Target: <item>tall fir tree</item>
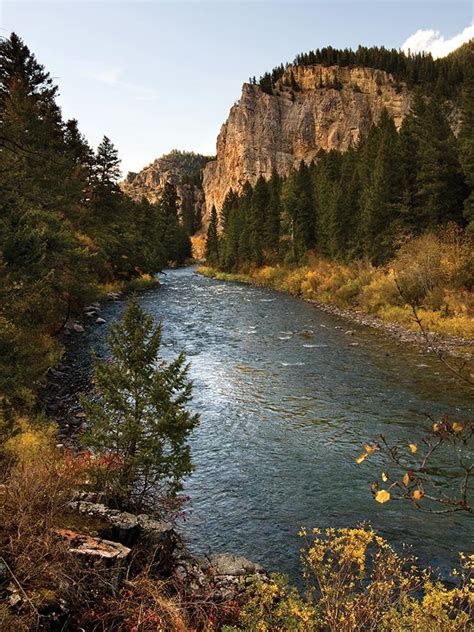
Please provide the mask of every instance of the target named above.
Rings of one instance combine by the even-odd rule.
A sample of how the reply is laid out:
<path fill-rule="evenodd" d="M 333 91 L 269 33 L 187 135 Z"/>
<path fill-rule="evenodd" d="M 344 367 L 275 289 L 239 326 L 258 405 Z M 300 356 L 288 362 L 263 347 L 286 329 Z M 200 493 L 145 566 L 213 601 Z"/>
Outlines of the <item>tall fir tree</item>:
<path fill-rule="evenodd" d="M 205 253 L 206 261 L 210 266 L 216 266 L 219 262 L 219 246 L 218 223 L 218 218 L 215 206 L 212 206 L 206 241 Z"/>
<path fill-rule="evenodd" d="M 105 484 L 110 501 L 121 507 L 131 507 L 136 510 L 149 509 L 159 511 L 163 500 L 181 490 L 182 478 L 191 472 L 191 458 L 187 438 L 200 419 L 187 408 L 192 392 L 192 384 L 188 378 L 188 366 L 183 352 L 169 364 L 160 358 L 162 326 L 153 324 L 152 318 L 141 309 L 137 298 L 133 297 L 129 302 L 121 322 L 112 327 L 108 336 L 110 355 L 108 362 L 94 361 L 94 383 L 98 397 L 81 400 L 91 426 L 85 440 L 90 447 L 117 460 L 119 467 L 110 469 Z"/>

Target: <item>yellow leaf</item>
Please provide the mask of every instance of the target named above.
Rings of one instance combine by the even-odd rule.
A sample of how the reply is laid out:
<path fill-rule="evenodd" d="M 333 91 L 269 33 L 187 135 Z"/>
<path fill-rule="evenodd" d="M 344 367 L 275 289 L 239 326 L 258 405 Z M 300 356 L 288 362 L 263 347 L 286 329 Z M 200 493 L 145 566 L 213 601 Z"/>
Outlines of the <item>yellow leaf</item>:
<path fill-rule="evenodd" d="M 417 444 L 413 443 L 410 443 L 409 445 L 409 449 L 412 454 L 415 454 L 417 451 Z"/>
<path fill-rule="evenodd" d="M 374 446 L 364 445 L 364 447 L 368 455 L 369 455 L 375 452 L 377 448 Z"/>
<path fill-rule="evenodd" d="M 368 456 L 368 453 L 362 453 L 356 460 L 356 462 L 359 464 L 363 462 Z"/>
<path fill-rule="evenodd" d="M 458 434 L 462 432 L 464 428 L 462 424 L 458 422 L 454 422 L 452 425 L 452 428 L 455 433 Z"/>
<path fill-rule="evenodd" d="M 379 490 L 375 496 L 375 500 L 380 503 L 382 504 L 390 500 L 390 494 L 388 491 L 384 490 Z"/>
<path fill-rule="evenodd" d="M 386 482 L 388 479 L 388 477 L 386 473 L 384 472 L 382 472 L 381 477 L 383 482 Z"/>
<path fill-rule="evenodd" d="M 412 495 L 413 499 L 417 501 L 422 499 L 424 495 L 424 492 L 420 489 L 418 489 L 414 491 Z"/>
<path fill-rule="evenodd" d="M 405 473 L 402 480 L 403 480 L 403 484 L 407 487 L 408 486 L 410 481 L 410 477 L 408 473 Z"/>
<path fill-rule="evenodd" d="M 440 428 L 440 427 L 439 423 L 434 423 L 432 428 L 434 433 L 435 433 L 439 432 Z"/>

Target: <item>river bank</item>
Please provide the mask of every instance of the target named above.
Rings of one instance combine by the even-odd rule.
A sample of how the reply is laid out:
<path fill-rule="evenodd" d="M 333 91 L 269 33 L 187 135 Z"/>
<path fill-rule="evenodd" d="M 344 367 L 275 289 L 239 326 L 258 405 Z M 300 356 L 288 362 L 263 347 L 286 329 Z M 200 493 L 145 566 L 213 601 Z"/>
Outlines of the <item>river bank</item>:
<path fill-rule="evenodd" d="M 333 296 L 333 302 L 329 302 L 329 297 L 325 294 L 325 302 L 312 298 L 316 293 L 312 290 L 306 288 L 299 283 L 292 284 L 287 281 L 293 273 L 296 278 L 298 270 L 283 270 L 279 273 L 269 274 L 264 272 L 270 268 L 263 268 L 247 274 L 243 273 L 227 273 L 208 266 L 199 266 L 198 272 L 207 277 L 226 281 L 242 283 L 269 288 L 289 294 L 312 304 L 315 308 L 354 324 L 375 329 L 392 338 L 404 343 L 414 345 L 424 353 L 432 353 L 442 356 L 448 356 L 466 361 L 472 361 L 474 357 L 474 340 L 457 335 L 452 335 L 435 331 L 421 330 L 414 317 L 411 308 L 407 307 L 403 313 L 404 324 L 388 320 L 353 308 L 343 307 L 335 303 L 337 299 Z"/>
<path fill-rule="evenodd" d="M 389 338 L 368 327 L 345 324 L 339 316 L 314 308 L 311 304 L 270 289 L 234 283 L 217 282 L 196 273 L 196 267 L 167 270 L 158 288 L 139 294 L 142 307 L 163 325 L 162 359 L 171 361 L 184 350 L 191 365 L 190 376 L 194 383 L 192 408 L 201 415 L 201 423 L 189 439 L 195 470 L 185 483 L 184 493 L 192 499 L 179 530 L 196 555 L 232 551 L 271 570 L 281 570 L 297 581 L 299 570 L 297 532 L 303 524 L 323 527 L 353 525 L 367 519 L 400 550 L 404 543 L 413 544 L 423 563 L 440 568 L 444 578 L 455 560 L 454 537 L 462 548 L 467 536 L 465 521 L 441 517 L 435 530 L 413 509 L 374 504 L 369 487 L 371 464 L 358 465 L 354 462 L 364 444 L 379 433 L 388 431 L 394 440 L 413 441 L 426 430 L 426 411 L 438 418 L 455 410 L 460 420 L 472 418 L 472 400 L 467 392 L 440 364 L 432 353 L 422 358 L 415 347 Z M 94 319 L 85 318 L 84 332 L 67 335 L 64 375 L 52 376 L 51 397 L 61 396 L 60 409 L 50 416 L 60 421 L 60 443 L 74 445 L 75 434 L 87 423 L 78 405 L 79 393 L 88 391 L 91 352 L 106 360 L 108 328 L 122 316 L 126 302 L 120 298 L 102 303 L 100 315 L 106 322 L 96 326 Z"/>

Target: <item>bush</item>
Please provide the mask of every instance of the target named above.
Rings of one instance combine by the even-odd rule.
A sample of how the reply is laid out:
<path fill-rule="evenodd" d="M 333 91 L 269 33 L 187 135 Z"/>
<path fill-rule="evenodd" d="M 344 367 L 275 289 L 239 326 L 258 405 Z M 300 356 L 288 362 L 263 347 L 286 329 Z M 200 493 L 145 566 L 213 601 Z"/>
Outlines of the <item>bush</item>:
<path fill-rule="evenodd" d="M 260 581 L 255 584 L 252 597 L 242 610 L 239 627 L 227 630 L 245 630 L 249 632 L 268 632 L 293 630 L 304 632 L 351 632 L 355 630 L 455 632 L 468 629 L 472 606 L 469 583 L 470 575 L 474 567 L 474 558 L 463 558 L 459 585 L 451 589 L 433 580 L 426 571 L 418 572 L 411 559 L 398 556 L 387 542 L 366 525 L 355 528 L 328 529 L 322 534 L 316 528 L 309 536 L 304 528 L 299 534 L 307 541 L 302 553 L 303 575 L 308 587 L 303 597 L 280 576 L 273 576 L 269 583 Z"/>
<path fill-rule="evenodd" d="M 54 529 L 62 520 L 84 472 L 80 459 L 68 454 L 61 454 L 56 450 L 52 441 L 53 435 L 49 429 L 43 432 L 21 420 L 22 431 L 7 442 L 6 450 L 13 463 L 4 481 L 5 485 L 0 496 L 0 556 L 8 566 L 11 582 L 20 597 L 20 604 L 13 613 L 6 605 L 0 611 L 0 629 L 31 630 L 38 625 L 44 610 L 61 610 L 60 603 L 62 599 L 68 600 L 79 599 L 81 590 L 76 583 L 78 566 L 68 553 L 66 544 L 56 536 Z"/>

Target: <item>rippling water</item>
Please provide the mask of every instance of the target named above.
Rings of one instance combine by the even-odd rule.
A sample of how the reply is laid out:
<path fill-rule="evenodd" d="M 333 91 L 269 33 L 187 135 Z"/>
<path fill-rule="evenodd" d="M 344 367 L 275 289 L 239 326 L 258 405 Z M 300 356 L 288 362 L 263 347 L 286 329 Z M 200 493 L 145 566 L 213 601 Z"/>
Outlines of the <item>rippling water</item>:
<path fill-rule="evenodd" d="M 192 498 L 189 517 L 182 528 L 192 547 L 201 553 L 227 551 L 242 554 L 270 568 L 297 574 L 299 541 L 296 533 L 300 526 L 351 526 L 367 519 L 399 549 L 409 543 L 423 563 L 431 563 L 445 573 L 456 561 L 456 552 L 470 548 L 469 519 L 459 514 L 433 517 L 396 502 L 379 505 L 372 500 L 369 484 L 376 474 L 374 463 L 354 464 L 364 442 L 384 431 L 392 440 L 412 440 L 420 437 L 420 427 L 427 424 L 425 414 L 453 413 L 462 420 L 472 416 L 474 402 L 433 358 L 427 358 L 373 330 L 353 325 L 320 311 L 309 304 L 274 291 L 207 279 L 196 274 L 194 267 L 167 272 L 162 287 L 141 295 L 142 306 L 164 325 L 164 356 L 172 357 L 184 348 L 192 365 L 191 374 L 195 385 L 193 407 L 201 413 L 201 423 L 191 440 L 195 471 L 186 484 L 186 491 Z M 102 350 L 106 328 L 97 328 L 89 335 L 93 346 Z M 105 313 L 109 322 L 120 316 L 122 303 L 109 306 Z M 443 468 L 449 478 L 449 464 Z M 344 334 L 350 328 L 355 335 Z"/>

